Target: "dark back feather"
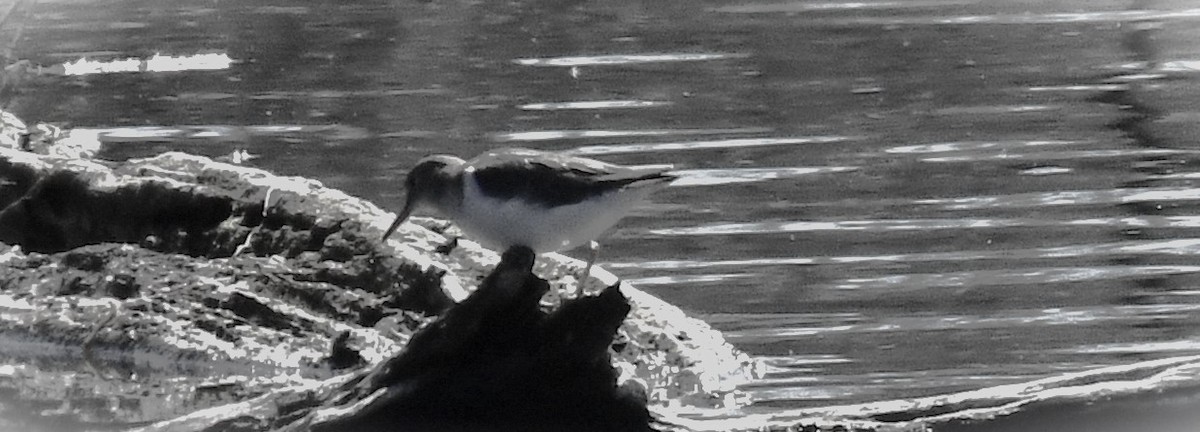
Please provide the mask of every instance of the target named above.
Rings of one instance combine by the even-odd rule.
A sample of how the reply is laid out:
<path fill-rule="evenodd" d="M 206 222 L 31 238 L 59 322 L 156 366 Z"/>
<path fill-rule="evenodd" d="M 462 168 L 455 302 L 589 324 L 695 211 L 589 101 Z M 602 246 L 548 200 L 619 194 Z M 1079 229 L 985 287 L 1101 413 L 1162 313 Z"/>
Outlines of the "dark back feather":
<path fill-rule="evenodd" d="M 520 198 L 549 207 L 574 204 L 588 198 L 643 182 L 666 183 L 677 178 L 666 172 L 667 168 L 644 168 L 628 167 L 587 159 L 525 149 L 504 149 L 486 153 L 469 162 L 476 169 L 474 174 L 484 194 L 502 199 Z"/>

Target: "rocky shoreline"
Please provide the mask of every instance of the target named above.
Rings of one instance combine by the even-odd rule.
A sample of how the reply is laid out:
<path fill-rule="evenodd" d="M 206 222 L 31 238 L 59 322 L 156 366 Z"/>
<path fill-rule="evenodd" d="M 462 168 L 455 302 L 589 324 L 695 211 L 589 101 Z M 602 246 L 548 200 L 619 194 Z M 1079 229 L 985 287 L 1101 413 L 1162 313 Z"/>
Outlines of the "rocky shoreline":
<path fill-rule="evenodd" d="M 446 236 L 410 223 L 387 243 L 377 241 L 390 216 L 374 205 L 307 179 L 275 176 L 267 172 L 182 153 L 168 153 L 145 159 L 114 162 L 1 148 L 0 165 L 0 239 L 5 245 L 0 260 L 0 358 L 0 392 L 8 396 L 2 417 L 29 430 L 147 426 L 198 411 L 240 403 L 277 392 L 326 385 L 398 354 L 414 334 L 465 299 L 497 264 L 498 256 L 467 241 L 446 251 Z M 738 404 L 736 386 L 752 377 L 756 364 L 704 323 L 628 285 L 619 285 L 631 308 L 608 347 L 622 388 L 639 388 L 651 405 L 711 408 Z M 549 312 L 561 306 L 561 293 L 575 290 L 579 263 L 557 254 L 538 258 L 532 272 L 547 281 L 548 291 L 538 302 Z M 613 275 L 598 269 L 582 286 L 592 295 L 618 283 Z M 439 221 L 422 220 L 429 227 L 444 228 Z"/>

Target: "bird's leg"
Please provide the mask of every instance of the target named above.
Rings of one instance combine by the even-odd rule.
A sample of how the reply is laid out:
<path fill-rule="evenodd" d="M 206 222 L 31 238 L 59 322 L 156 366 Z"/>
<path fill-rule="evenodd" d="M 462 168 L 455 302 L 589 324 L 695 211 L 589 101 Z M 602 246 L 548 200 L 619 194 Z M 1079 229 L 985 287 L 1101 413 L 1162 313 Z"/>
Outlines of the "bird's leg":
<path fill-rule="evenodd" d="M 578 284 L 574 297 L 582 297 L 584 293 L 583 287 L 585 283 L 590 277 L 592 268 L 598 258 L 599 252 L 599 243 L 593 240 L 588 243 L 588 255 L 585 266 L 581 273 L 577 276 Z"/>

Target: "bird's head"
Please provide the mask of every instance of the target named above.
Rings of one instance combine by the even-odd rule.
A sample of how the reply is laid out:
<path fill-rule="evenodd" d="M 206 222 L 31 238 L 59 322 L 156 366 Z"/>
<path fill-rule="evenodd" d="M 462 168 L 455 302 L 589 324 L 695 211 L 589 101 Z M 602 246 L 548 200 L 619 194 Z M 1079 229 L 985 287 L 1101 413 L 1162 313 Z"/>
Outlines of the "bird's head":
<path fill-rule="evenodd" d="M 445 213 L 443 204 L 457 194 L 458 182 L 465 162 L 463 159 L 448 155 L 433 155 L 421 159 L 408 174 L 405 181 L 405 205 L 393 223 L 383 236 L 384 241 L 416 210 L 426 208 L 431 209 L 438 213 Z"/>

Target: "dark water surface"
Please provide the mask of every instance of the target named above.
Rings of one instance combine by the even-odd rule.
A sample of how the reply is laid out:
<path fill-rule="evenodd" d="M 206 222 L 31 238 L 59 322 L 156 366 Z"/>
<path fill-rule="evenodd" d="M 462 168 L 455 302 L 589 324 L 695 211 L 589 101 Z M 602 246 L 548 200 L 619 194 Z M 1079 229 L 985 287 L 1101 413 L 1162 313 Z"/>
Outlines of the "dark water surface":
<path fill-rule="evenodd" d="M 723 329 L 734 344 L 769 361 L 769 375 L 748 389 L 763 409 L 919 396 L 1023 381 L 1103 366 L 1200 352 L 1200 43 L 1200 4 L 1182 0 L 913 0 L 852 2 L 767 0 L 521 1 L 39 0 L 22 2 L 0 32 L 16 57 L 43 68 L 43 75 L 23 82 L 6 106 L 28 121 L 61 122 L 110 142 L 104 158 L 142 157 L 172 148 L 218 157 L 242 149 L 257 157 L 247 163 L 283 174 L 309 176 L 397 211 L 402 176 L 417 158 L 437 151 L 469 156 L 498 145 L 567 150 L 620 163 L 675 163 L 686 177 L 627 218 L 605 243 L 602 265 Z"/>

